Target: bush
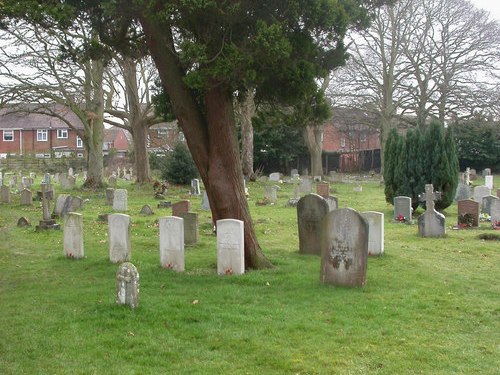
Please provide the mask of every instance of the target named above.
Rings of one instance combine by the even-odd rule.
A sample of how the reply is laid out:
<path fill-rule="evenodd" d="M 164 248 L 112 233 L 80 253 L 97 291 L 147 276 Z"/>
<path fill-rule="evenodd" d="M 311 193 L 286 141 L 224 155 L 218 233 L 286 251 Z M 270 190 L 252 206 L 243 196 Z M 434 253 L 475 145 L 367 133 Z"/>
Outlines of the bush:
<path fill-rule="evenodd" d="M 168 154 L 162 169 L 162 178 L 174 184 L 183 184 L 185 185 L 190 184 L 191 180 L 198 176 L 198 172 L 189 150 L 184 144 L 179 142 L 175 146 L 172 152 Z"/>

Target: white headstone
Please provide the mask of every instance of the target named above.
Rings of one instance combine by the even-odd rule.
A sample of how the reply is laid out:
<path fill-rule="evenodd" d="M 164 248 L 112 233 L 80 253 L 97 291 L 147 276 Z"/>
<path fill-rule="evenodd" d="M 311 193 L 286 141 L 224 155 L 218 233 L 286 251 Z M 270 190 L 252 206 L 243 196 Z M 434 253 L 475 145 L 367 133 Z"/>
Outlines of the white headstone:
<path fill-rule="evenodd" d="M 69 212 L 64 217 L 64 255 L 69 258 L 79 259 L 84 257 L 83 225 L 83 215 L 79 213 Z"/>
<path fill-rule="evenodd" d="M 169 217 L 163 217 L 159 218 L 160 242 L 160 263 L 162 267 L 176 271 L 181 272 L 185 271 L 184 240 L 184 228 L 183 219 L 178 217 L 171 216 Z"/>
<path fill-rule="evenodd" d="M 361 216 L 367 221 L 369 230 L 368 243 L 368 255 L 382 255 L 384 252 L 384 214 L 380 212 L 371 211 L 361 212 Z"/>
<path fill-rule="evenodd" d="M 275 182 L 281 181 L 280 180 L 280 173 L 278 172 L 274 172 L 269 175 L 269 180 Z"/>
<path fill-rule="evenodd" d="M 113 210 L 118 211 L 127 211 L 128 207 L 127 205 L 127 201 L 128 193 L 126 189 L 115 189 L 113 199 Z"/>
<path fill-rule="evenodd" d="M 244 261 L 244 225 L 243 221 L 232 219 L 223 219 L 216 222 L 217 230 L 217 271 L 219 275 L 225 275 L 230 274 L 239 275 L 244 273 L 245 266 Z"/>
<path fill-rule="evenodd" d="M 130 222 L 131 223 L 129 215 L 117 213 L 119 214 L 109 214 L 108 219 L 109 252 L 109 257 L 111 262 L 115 263 L 127 261 L 131 260 Z"/>
<path fill-rule="evenodd" d="M 137 308 L 139 304 L 139 300 L 140 284 L 139 274 L 136 268 L 133 264 L 129 262 L 125 262 L 119 266 L 116 276 L 116 303 L 120 305 L 127 305 L 133 308 Z"/>
<path fill-rule="evenodd" d="M 482 200 L 484 196 L 485 197 L 491 195 L 491 189 L 486 186 L 476 186 L 473 191 L 473 199 L 477 202 L 481 204 L 482 204 Z"/>
<path fill-rule="evenodd" d="M 483 184 L 489 188 L 489 189 L 493 189 L 493 177 L 495 176 L 491 175 L 486 175 L 485 178 L 485 184 Z"/>

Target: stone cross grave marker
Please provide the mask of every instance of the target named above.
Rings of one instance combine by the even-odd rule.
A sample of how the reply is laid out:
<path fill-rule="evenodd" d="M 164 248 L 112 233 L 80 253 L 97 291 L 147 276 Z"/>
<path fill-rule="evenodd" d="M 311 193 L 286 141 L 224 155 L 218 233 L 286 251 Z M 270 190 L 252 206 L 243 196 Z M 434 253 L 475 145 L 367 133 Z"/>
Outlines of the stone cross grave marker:
<path fill-rule="evenodd" d="M 384 214 L 380 212 L 372 211 L 361 212 L 361 216 L 366 220 L 369 229 L 368 244 L 368 255 L 383 255 L 384 251 Z"/>
<path fill-rule="evenodd" d="M 128 191 L 125 189 L 117 189 L 114 191 L 113 204 L 113 210 L 122 212 L 127 211 L 128 207 Z"/>
<path fill-rule="evenodd" d="M 117 213 L 108 215 L 108 226 L 109 248 L 109 258 L 112 263 L 117 263 L 131 260 L 131 250 L 130 229 L 131 221 L 129 215 Z"/>
<path fill-rule="evenodd" d="M 171 217 L 163 217 L 159 218 L 160 244 L 160 262 L 161 266 L 167 269 L 171 269 L 178 272 L 183 272 L 185 268 L 184 241 L 184 224 L 182 218 L 170 216 Z"/>
<path fill-rule="evenodd" d="M 140 281 L 139 274 L 136 267 L 130 262 L 125 262 L 120 265 L 117 272 L 116 277 L 116 303 L 120 305 L 127 305 L 133 309 L 137 308 L 139 305 Z"/>
<path fill-rule="evenodd" d="M 394 197 L 394 220 L 399 221 L 403 217 L 406 223 L 411 224 L 412 222 L 412 203 L 410 197 L 402 196 Z"/>
<path fill-rule="evenodd" d="M 217 273 L 220 275 L 239 275 L 244 274 L 245 269 L 244 256 L 244 225 L 243 221 L 232 219 L 223 219 L 216 222 L 217 232 Z"/>
<path fill-rule="evenodd" d="M 308 194 L 300 199 L 297 205 L 298 233 L 299 235 L 299 253 L 304 254 L 308 254 L 321 255 L 321 245 L 319 240 L 322 235 L 322 220 L 330 210 L 327 202 L 323 198 L 316 194 Z"/>
<path fill-rule="evenodd" d="M 473 220 L 472 224 L 471 222 L 472 227 L 478 227 L 479 223 L 479 215 L 480 207 L 479 203 L 471 199 L 467 199 L 459 201 L 458 200 L 457 206 L 458 204 L 458 217 L 459 223 L 457 224 L 460 224 L 460 217 L 465 215 L 468 214 L 472 215 Z"/>
<path fill-rule="evenodd" d="M 64 217 L 64 255 L 69 258 L 80 259 L 84 257 L 83 225 L 83 215 L 79 213 L 72 212 L 68 212 Z"/>
<path fill-rule="evenodd" d="M 350 208 L 342 208 L 328 213 L 324 221 L 325 230 L 322 237 L 322 249 L 320 279 L 323 283 L 352 287 L 364 285 L 366 281 L 369 229 L 367 223 L 358 212 Z"/>
<path fill-rule="evenodd" d="M 426 207 L 426 211 L 418 219 L 418 231 L 421 236 L 426 237 L 439 237 L 445 235 L 445 219 L 444 215 L 436 211 L 434 203 L 435 200 L 441 199 L 441 192 L 433 192 L 433 184 L 425 184 L 425 192 L 419 195 L 419 201 L 425 201 Z"/>
<path fill-rule="evenodd" d="M 36 227 L 36 231 L 44 230 L 49 229 L 53 229 L 60 230 L 60 224 L 57 224 L 54 219 L 51 218 L 50 207 L 50 202 L 48 196 L 48 190 L 49 186 L 46 184 L 41 184 L 42 192 L 42 219 Z"/>

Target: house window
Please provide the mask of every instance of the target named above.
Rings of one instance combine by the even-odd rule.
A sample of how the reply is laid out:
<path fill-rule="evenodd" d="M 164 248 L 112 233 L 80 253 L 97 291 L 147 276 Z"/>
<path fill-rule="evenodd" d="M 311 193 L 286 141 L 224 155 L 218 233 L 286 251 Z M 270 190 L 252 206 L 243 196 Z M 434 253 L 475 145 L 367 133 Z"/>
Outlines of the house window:
<path fill-rule="evenodd" d="M 58 129 L 57 132 L 57 138 L 60 139 L 67 139 L 68 137 L 68 130 L 66 129 Z"/>
<path fill-rule="evenodd" d="M 14 141 L 14 131 L 10 130 L 4 130 L 3 133 L 3 141 Z"/>
<path fill-rule="evenodd" d="M 83 140 L 78 136 L 76 136 L 76 147 L 79 148 L 83 148 Z"/>
<path fill-rule="evenodd" d="M 38 142 L 47 141 L 47 135 L 48 133 L 46 129 L 38 129 L 37 132 L 37 140 Z"/>
<path fill-rule="evenodd" d="M 343 149 L 346 145 L 346 142 L 345 137 L 342 137 L 341 140 L 341 146 Z"/>

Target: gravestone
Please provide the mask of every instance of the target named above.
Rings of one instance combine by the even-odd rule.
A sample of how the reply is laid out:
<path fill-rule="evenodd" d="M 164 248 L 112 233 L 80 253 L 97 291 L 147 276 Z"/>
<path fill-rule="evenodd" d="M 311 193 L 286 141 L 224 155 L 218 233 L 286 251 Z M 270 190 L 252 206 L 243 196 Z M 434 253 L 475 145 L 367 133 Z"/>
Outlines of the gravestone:
<path fill-rule="evenodd" d="M 20 205 L 22 205 L 31 206 L 33 203 L 33 199 L 31 190 L 25 189 L 23 189 L 20 194 Z"/>
<path fill-rule="evenodd" d="M 470 180 L 475 180 L 477 178 L 477 174 L 476 169 L 472 168 L 469 169 L 470 175 Z"/>
<path fill-rule="evenodd" d="M 76 179 L 76 177 L 71 175 L 67 177 L 67 188 L 72 189 L 75 187 Z"/>
<path fill-rule="evenodd" d="M 139 274 L 136 267 L 130 262 L 125 262 L 120 265 L 117 272 L 116 277 L 116 303 L 119 305 L 127 305 L 133 309 L 137 308 L 139 304 L 140 283 Z"/>
<path fill-rule="evenodd" d="M 149 216 L 154 214 L 152 208 L 148 205 L 147 204 L 143 206 L 140 212 L 140 214 L 144 215 L 148 215 Z"/>
<path fill-rule="evenodd" d="M 500 226 L 500 199 L 499 199 L 492 201 L 492 202 L 490 210 L 491 220 L 492 226 Z"/>
<path fill-rule="evenodd" d="M 274 186 L 266 186 L 265 189 L 265 198 L 272 204 L 276 204 L 277 202 L 277 191 L 278 189 Z"/>
<path fill-rule="evenodd" d="M 59 176 L 60 184 L 62 189 L 68 189 L 69 187 L 68 177 L 67 174 L 63 173 L 62 172 Z"/>
<path fill-rule="evenodd" d="M 68 170 L 68 176 L 74 176 L 74 171 L 72 167 L 71 166 Z"/>
<path fill-rule="evenodd" d="M 485 177 L 491 175 L 491 169 L 489 168 L 485 168 L 482 172 L 482 176 Z"/>
<path fill-rule="evenodd" d="M 400 221 L 399 218 L 402 217 L 404 218 L 405 222 L 411 224 L 412 220 L 412 206 L 411 208 L 412 203 L 410 197 L 402 196 L 394 197 L 394 220 Z"/>
<path fill-rule="evenodd" d="M 160 244 L 160 263 L 162 267 L 176 271 L 181 272 L 185 271 L 184 240 L 184 224 L 182 218 L 170 216 L 172 217 L 163 217 L 159 218 Z"/>
<path fill-rule="evenodd" d="M 464 184 L 465 184 L 470 186 L 471 180 L 471 172 L 469 167 L 467 167 L 465 172 L 464 173 Z"/>
<path fill-rule="evenodd" d="M 10 188 L 7 186 L 3 185 L 0 187 L 1 203 L 11 203 L 11 199 Z"/>
<path fill-rule="evenodd" d="M 278 172 L 274 172 L 269 175 L 269 180 L 275 182 L 279 182 L 280 180 L 280 173 Z"/>
<path fill-rule="evenodd" d="M 62 212 L 66 201 L 69 196 L 69 194 L 59 194 L 55 202 L 53 211 L 51 217 L 53 218 L 62 217 Z"/>
<path fill-rule="evenodd" d="M 353 187 L 353 192 L 362 192 L 362 186 L 360 185 L 356 185 L 358 186 Z"/>
<path fill-rule="evenodd" d="M 338 202 L 338 198 L 333 196 L 327 196 L 329 197 L 324 197 L 324 198 L 327 203 L 329 207 L 329 211 L 332 211 L 338 208 L 339 208 Z"/>
<path fill-rule="evenodd" d="M 190 211 L 190 201 L 188 200 L 183 200 L 178 202 L 177 202 L 172 205 L 172 216 L 175 216 L 180 217 L 181 214 L 186 213 Z"/>
<path fill-rule="evenodd" d="M 113 204 L 114 199 L 114 195 L 115 189 L 113 188 L 106 188 L 105 195 L 106 193 L 106 205 L 108 205 L 112 206 Z"/>
<path fill-rule="evenodd" d="M 486 175 L 485 178 L 485 184 L 483 185 L 487 186 L 491 191 L 493 188 L 494 180 L 493 182 L 494 176 L 490 175 Z"/>
<path fill-rule="evenodd" d="M 116 188 L 117 179 L 115 175 L 113 175 L 109 177 L 108 181 L 108 185 L 112 188 Z"/>
<path fill-rule="evenodd" d="M 330 187 L 329 183 L 325 182 L 318 182 L 316 186 L 316 194 L 324 198 L 328 197 L 330 192 Z"/>
<path fill-rule="evenodd" d="M 455 201 L 458 201 L 468 199 L 471 197 L 471 190 L 469 185 L 464 183 L 459 183 L 457 187 L 456 193 L 455 196 Z"/>
<path fill-rule="evenodd" d="M 317 194 L 308 194 L 300 199 L 297 205 L 298 233 L 299 235 L 299 253 L 304 254 L 308 254 L 321 255 L 321 248 L 320 239 L 322 235 L 322 221 L 329 211 L 329 207 L 327 202 Z"/>
<path fill-rule="evenodd" d="M 372 211 L 361 212 L 361 216 L 366 220 L 369 229 L 368 244 L 368 255 L 383 255 L 384 251 L 384 214 L 380 212 Z"/>
<path fill-rule="evenodd" d="M 426 207 L 426 211 L 418 219 L 418 230 L 420 236 L 427 237 L 439 237 L 445 235 L 445 216 L 434 209 L 434 200 L 441 199 L 441 192 L 433 192 L 433 184 L 425 184 L 425 193 L 419 195 L 420 201 L 425 201 Z"/>
<path fill-rule="evenodd" d="M 201 206 L 202 210 L 206 211 L 210 211 L 210 205 L 207 193 L 204 191 L 203 193 Z"/>
<path fill-rule="evenodd" d="M 30 189 L 33 183 L 33 179 L 29 177 L 23 177 L 22 180 L 22 184 L 24 188 L 29 189 Z"/>
<path fill-rule="evenodd" d="M 65 201 L 62 210 L 60 214 L 60 217 L 64 217 L 68 212 L 72 212 L 82 208 L 83 206 L 83 200 L 81 197 L 73 196 L 68 196 Z"/>
<path fill-rule="evenodd" d="M 480 207 L 479 203 L 471 199 L 465 199 L 467 200 L 462 200 L 457 202 L 458 208 L 458 215 L 459 225 L 460 223 L 460 217 L 466 214 L 471 214 L 473 218 L 472 228 L 473 227 L 478 227 L 479 223 L 479 215 Z"/>
<path fill-rule="evenodd" d="M 178 216 L 183 219 L 184 231 L 184 241 L 185 245 L 193 245 L 197 244 L 199 237 L 199 233 L 198 214 L 194 213 L 186 212 L 188 213 L 183 213 Z"/>
<path fill-rule="evenodd" d="M 127 211 L 128 207 L 128 198 L 128 193 L 126 189 L 115 189 L 114 193 L 113 202 L 113 210 L 118 211 Z"/>
<path fill-rule="evenodd" d="M 312 191 L 312 182 L 309 178 L 305 177 L 303 178 L 301 178 L 299 186 L 299 192 L 305 194 L 310 194 Z"/>
<path fill-rule="evenodd" d="M 50 209 L 50 203 L 48 197 L 47 190 L 49 186 L 46 184 L 42 184 L 42 206 L 43 218 L 36 227 L 36 231 L 51 229 L 60 230 L 60 224 L 57 224 L 54 219 L 51 218 Z"/>
<path fill-rule="evenodd" d="M 217 230 L 217 273 L 220 275 L 239 275 L 243 274 L 245 269 L 244 256 L 244 225 L 243 221 L 232 219 L 223 219 L 216 222 Z"/>
<path fill-rule="evenodd" d="M 79 213 L 72 212 L 68 212 L 64 217 L 64 255 L 69 258 L 80 259 L 84 257 L 83 227 L 83 215 Z"/>
<path fill-rule="evenodd" d="M 41 185 L 41 189 L 42 191 L 37 192 L 37 197 L 40 201 L 42 200 L 44 185 L 45 187 L 45 196 L 50 200 L 54 200 L 55 194 L 54 187 L 52 184 L 48 184 L 42 183 Z"/>
<path fill-rule="evenodd" d="M 476 186 L 473 191 L 473 199 L 479 203 L 482 204 L 482 200 L 484 196 L 485 197 L 491 195 L 491 191 L 488 187 L 484 186 Z"/>
<path fill-rule="evenodd" d="M 482 212 L 486 214 L 491 215 L 491 208 L 493 201 L 498 201 L 496 200 L 500 199 L 494 196 L 490 195 L 489 196 L 483 197 L 481 206 L 482 208 Z"/>
<path fill-rule="evenodd" d="M 25 217 L 20 217 L 17 223 L 17 227 L 26 227 L 31 226 L 30 221 Z"/>
<path fill-rule="evenodd" d="M 116 263 L 120 262 L 129 261 L 131 257 L 130 225 L 131 223 L 129 215 L 117 213 L 108 215 L 108 225 L 109 247 L 109 258 L 112 263 Z"/>
<path fill-rule="evenodd" d="M 290 175 L 291 177 L 295 177 L 295 175 L 298 175 L 298 169 L 291 169 Z"/>
<path fill-rule="evenodd" d="M 324 283 L 348 287 L 363 286 L 366 281 L 369 229 L 367 223 L 358 212 L 350 208 L 344 208 L 335 210 L 327 214 L 324 220 L 324 231 L 322 237 L 322 244 L 320 280 Z"/>
<path fill-rule="evenodd" d="M 191 182 L 191 194 L 196 196 L 201 194 L 200 189 L 200 183 L 198 179 L 192 179 Z"/>

